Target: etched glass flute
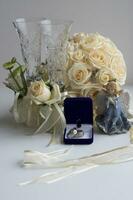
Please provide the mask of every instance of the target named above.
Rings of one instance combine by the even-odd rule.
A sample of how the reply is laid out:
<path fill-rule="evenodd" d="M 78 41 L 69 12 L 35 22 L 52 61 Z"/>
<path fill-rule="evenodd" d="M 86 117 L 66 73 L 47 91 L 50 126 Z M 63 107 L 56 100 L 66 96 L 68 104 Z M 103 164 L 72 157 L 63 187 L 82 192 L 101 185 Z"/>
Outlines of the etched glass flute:
<path fill-rule="evenodd" d="M 66 48 L 70 30 L 71 29 L 72 21 L 62 20 L 54 20 L 43 18 L 42 18 L 38 20 L 30 19 L 32 20 L 27 20 L 24 18 L 18 18 L 20 19 L 16 19 L 13 23 L 16 30 L 18 34 L 20 42 L 22 56 L 24 62 L 27 67 L 27 78 L 29 79 L 33 79 L 37 77 L 37 67 L 41 65 L 42 61 L 44 63 L 44 67 L 46 67 L 48 71 L 49 77 L 52 82 L 57 82 L 60 86 L 63 82 L 63 74 L 64 68 L 67 58 L 66 52 Z"/>
<path fill-rule="evenodd" d="M 36 68 L 38 66 L 41 64 L 41 31 L 40 20 L 32 20 L 34 19 L 27 20 L 24 18 L 19 18 L 14 21 L 13 24 L 18 34 L 20 42 L 22 57 L 25 64 L 27 68 L 27 77 L 30 78 L 34 76 L 35 76 Z"/>
<path fill-rule="evenodd" d="M 63 82 L 64 73 L 64 68 L 67 61 L 67 54 L 66 50 L 67 44 L 68 39 L 70 30 L 73 22 L 72 21 L 62 20 L 52 20 L 48 19 L 46 22 L 46 20 L 41 22 L 42 31 L 43 43 L 42 45 L 45 53 L 45 62 L 49 75 L 51 81 L 58 83 L 62 88 L 64 81 Z"/>

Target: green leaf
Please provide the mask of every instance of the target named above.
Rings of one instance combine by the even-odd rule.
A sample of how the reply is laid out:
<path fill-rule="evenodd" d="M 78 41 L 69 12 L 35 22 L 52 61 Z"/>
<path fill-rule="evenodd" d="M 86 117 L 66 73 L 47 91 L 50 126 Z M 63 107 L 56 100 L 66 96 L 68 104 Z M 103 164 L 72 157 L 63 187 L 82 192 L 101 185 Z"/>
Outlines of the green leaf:
<path fill-rule="evenodd" d="M 7 62 L 3 64 L 3 67 L 8 70 L 12 69 L 13 68 L 15 63 L 9 62 Z"/>
<path fill-rule="evenodd" d="M 12 71 L 12 75 L 15 77 L 21 75 L 21 73 L 24 73 L 26 69 L 26 67 L 21 65 L 22 66 L 19 66 Z"/>
<path fill-rule="evenodd" d="M 22 72 L 25 72 L 27 68 L 25 68 L 27 67 L 23 65 L 19 66 L 22 68 Z"/>
<path fill-rule="evenodd" d="M 20 66 L 18 67 L 12 71 L 12 75 L 15 77 L 21 75 L 22 71 L 21 72 L 21 67 Z"/>
<path fill-rule="evenodd" d="M 9 69 L 8 70 L 13 68 L 16 62 L 16 58 L 14 56 L 11 60 L 11 61 L 4 63 L 3 66 L 5 69 Z"/>
<path fill-rule="evenodd" d="M 14 64 L 15 64 L 17 60 L 16 59 L 14 56 L 11 60 L 11 63 Z"/>

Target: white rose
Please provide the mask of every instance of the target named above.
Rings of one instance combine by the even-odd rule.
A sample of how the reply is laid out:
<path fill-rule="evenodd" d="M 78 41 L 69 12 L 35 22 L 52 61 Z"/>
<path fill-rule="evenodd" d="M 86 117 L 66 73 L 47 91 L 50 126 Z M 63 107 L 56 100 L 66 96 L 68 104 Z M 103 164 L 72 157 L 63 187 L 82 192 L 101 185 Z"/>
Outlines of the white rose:
<path fill-rule="evenodd" d="M 123 57 L 120 51 L 119 54 L 119 55 L 113 57 L 111 62 L 110 67 L 113 72 L 115 76 L 115 77 L 120 84 L 121 85 L 123 85 L 125 83 L 126 77 L 126 65 Z"/>
<path fill-rule="evenodd" d="M 77 49 L 79 50 L 74 51 L 71 53 L 70 54 L 70 58 L 71 60 L 76 62 L 81 61 L 83 61 L 84 55 L 83 51 L 81 49 Z"/>
<path fill-rule="evenodd" d="M 72 42 L 74 41 L 69 41 L 67 47 L 67 52 L 70 53 L 71 53 L 79 49 L 79 44 Z"/>
<path fill-rule="evenodd" d="M 112 56 L 116 56 L 117 55 L 119 50 L 118 49 L 114 43 L 109 39 L 108 38 L 104 40 L 103 43 L 102 49 L 108 54 Z"/>
<path fill-rule="evenodd" d="M 69 69 L 73 64 L 74 60 L 71 58 L 73 58 L 73 54 L 75 58 L 74 52 L 77 52 L 79 49 L 79 45 L 74 43 L 73 41 L 69 41 L 68 43 L 67 50 L 67 58 L 65 66 L 66 69 Z"/>
<path fill-rule="evenodd" d="M 110 56 L 106 54 L 107 53 L 102 50 L 103 49 L 98 49 L 94 50 L 93 49 L 89 52 L 89 56 L 90 62 L 92 65 L 93 66 L 99 69 L 103 67 L 109 67 L 111 57 Z"/>
<path fill-rule="evenodd" d="M 38 81 L 32 82 L 30 88 L 29 86 L 29 90 L 28 92 L 31 98 L 35 103 L 39 104 L 44 103 L 50 99 L 51 95 L 51 93 L 49 87 L 45 84 L 43 80 Z"/>
<path fill-rule="evenodd" d="M 83 38 L 81 42 L 80 43 L 80 44 L 83 49 L 88 51 L 88 50 L 92 49 L 96 49 L 101 47 L 102 46 L 102 42 L 103 42 L 99 34 L 97 33 L 93 34 L 90 34 Z"/>
<path fill-rule="evenodd" d="M 80 43 L 82 39 L 83 40 L 86 36 L 86 34 L 81 32 L 82 33 L 75 33 L 72 38 L 72 40 L 76 43 Z"/>
<path fill-rule="evenodd" d="M 111 70 L 107 68 L 102 68 L 104 69 L 100 69 L 96 74 L 96 78 L 95 76 L 97 82 L 101 84 L 102 85 L 107 85 L 110 80 L 114 79 L 114 76 Z"/>
<path fill-rule="evenodd" d="M 83 63 L 76 63 L 69 69 L 68 73 L 68 77 L 72 84 L 71 83 L 72 88 L 73 86 L 75 87 L 76 85 L 78 89 L 80 85 L 81 86 L 86 83 L 89 79 L 92 73 L 90 69 L 87 67 L 89 66 Z"/>

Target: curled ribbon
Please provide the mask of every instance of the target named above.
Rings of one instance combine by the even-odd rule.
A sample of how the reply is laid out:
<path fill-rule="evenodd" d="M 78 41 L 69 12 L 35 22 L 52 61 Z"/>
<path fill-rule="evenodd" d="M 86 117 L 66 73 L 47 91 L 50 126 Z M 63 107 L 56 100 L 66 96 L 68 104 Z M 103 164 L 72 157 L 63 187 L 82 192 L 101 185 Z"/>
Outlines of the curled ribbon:
<path fill-rule="evenodd" d="M 56 152 L 54 153 L 51 152 L 51 154 L 43 153 L 32 151 L 25 151 L 24 154 L 24 164 L 23 162 L 24 167 L 28 167 L 29 169 L 30 167 L 45 168 L 43 169 L 51 168 L 55 169 L 55 171 L 47 173 L 44 174 L 40 176 L 29 181 L 28 181 L 18 184 L 22 186 L 27 185 L 33 183 L 43 182 L 46 183 L 53 183 L 60 180 L 65 178 L 71 176 L 87 171 L 91 169 L 99 166 L 123 163 L 131 161 L 133 161 L 133 145 L 128 145 L 130 146 L 125 146 L 113 149 L 101 153 L 90 155 L 92 156 L 87 156 L 76 159 L 67 160 L 63 161 L 60 157 L 65 155 L 65 154 L 62 150 L 60 153 L 56 154 Z M 58 168 L 62 169 L 60 170 L 56 169 Z"/>

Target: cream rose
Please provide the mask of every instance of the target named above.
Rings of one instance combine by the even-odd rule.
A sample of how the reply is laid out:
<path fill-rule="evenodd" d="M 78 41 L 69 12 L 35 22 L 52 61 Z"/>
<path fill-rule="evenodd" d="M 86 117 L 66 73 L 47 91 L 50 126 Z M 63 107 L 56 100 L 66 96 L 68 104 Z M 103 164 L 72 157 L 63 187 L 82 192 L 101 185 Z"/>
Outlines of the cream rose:
<path fill-rule="evenodd" d="M 88 51 L 88 50 L 92 49 L 96 49 L 101 47 L 102 46 L 102 42 L 103 42 L 99 34 L 97 33 L 93 34 L 92 34 L 85 36 L 87 37 L 84 37 L 80 43 L 80 44 L 83 49 Z"/>
<path fill-rule="evenodd" d="M 72 38 L 72 40 L 76 43 L 80 43 L 86 36 L 86 34 L 81 32 L 82 33 L 75 33 Z"/>
<path fill-rule="evenodd" d="M 73 83 L 70 85 L 75 84 L 79 86 L 85 84 L 89 79 L 92 73 L 90 69 L 87 67 L 89 66 L 83 63 L 76 63 L 69 69 L 68 74 L 68 76 L 69 80 Z"/>
<path fill-rule="evenodd" d="M 97 50 L 92 50 L 89 52 L 89 56 L 90 62 L 92 65 L 93 66 L 99 69 L 103 67 L 108 67 L 110 63 L 110 59 L 111 59 L 109 55 L 105 54 L 107 53 L 105 52 L 101 49 L 95 49 Z"/>
<path fill-rule="evenodd" d="M 121 53 L 116 46 L 110 39 L 103 36 L 97 33 L 91 34 L 78 33 L 73 36 L 69 42 L 71 47 L 68 52 L 68 60 L 66 70 L 67 68 L 67 74 L 69 70 L 72 70 L 73 75 L 75 72 L 75 68 L 73 72 L 73 65 L 74 67 L 76 63 L 85 63 L 83 64 L 90 66 L 88 70 L 90 75 L 90 73 L 94 75 L 94 73 L 97 69 L 109 68 L 113 75 L 113 79 L 116 79 L 122 86 L 125 82 L 126 78 L 126 66 L 123 57 Z M 72 75 L 69 74 L 69 80 L 71 78 L 71 82 L 77 86 L 77 85 L 82 84 L 82 77 L 84 81 L 85 77 L 82 72 L 80 73 L 76 72 L 76 77 L 79 77 L 79 80 L 74 77 L 71 77 Z M 104 75 L 104 81 L 100 79 L 101 83 L 105 85 L 108 80 L 107 70 L 105 69 L 104 71 L 106 70 L 106 73 L 102 74 L 102 79 Z M 91 80 L 90 78 L 90 82 L 96 78 L 93 75 Z M 103 70 L 98 73 L 100 77 Z"/>
<path fill-rule="evenodd" d="M 68 54 L 73 52 L 79 49 L 79 44 L 72 42 L 74 41 L 69 41 L 67 46 L 67 50 Z"/>
<path fill-rule="evenodd" d="M 76 62 L 81 61 L 83 61 L 84 55 L 83 51 L 81 49 L 77 49 L 79 50 L 74 51 L 71 53 L 70 54 L 70 58 L 71 60 Z"/>
<path fill-rule="evenodd" d="M 115 76 L 115 77 L 120 84 L 121 85 L 123 85 L 125 83 L 126 77 L 126 65 L 123 57 L 120 51 L 119 54 L 119 55 L 113 57 L 112 61 L 111 62 L 110 67 L 113 72 Z"/>
<path fill-rule="evenodd" d="M 114 43 L 109 39 L 105 39 L 103 42 L 102 48 L 105 52 L 111 56 L 112 56 L 112 57 L 117 55 L 119 50 L 118 49 Z"/>
<path fill-rule="evenodd" d="M 96 81 L 102 85 L 107 85 L 110 80 L 114 79 L 114 76 L 111 70 L 107 68 L 102 68 L 104 69 L 100 69 L 96 74 Z"/>
<path fill-rule="evenodd" d="M 38 81 L 32 82 L 30 87 L 29 88 L 29 94 L 32 100 L 39 104 L 42 103 L 44 103 L 50 99 L 51 95 L 50 89 L 46 85 L 43 80 Z"/>

